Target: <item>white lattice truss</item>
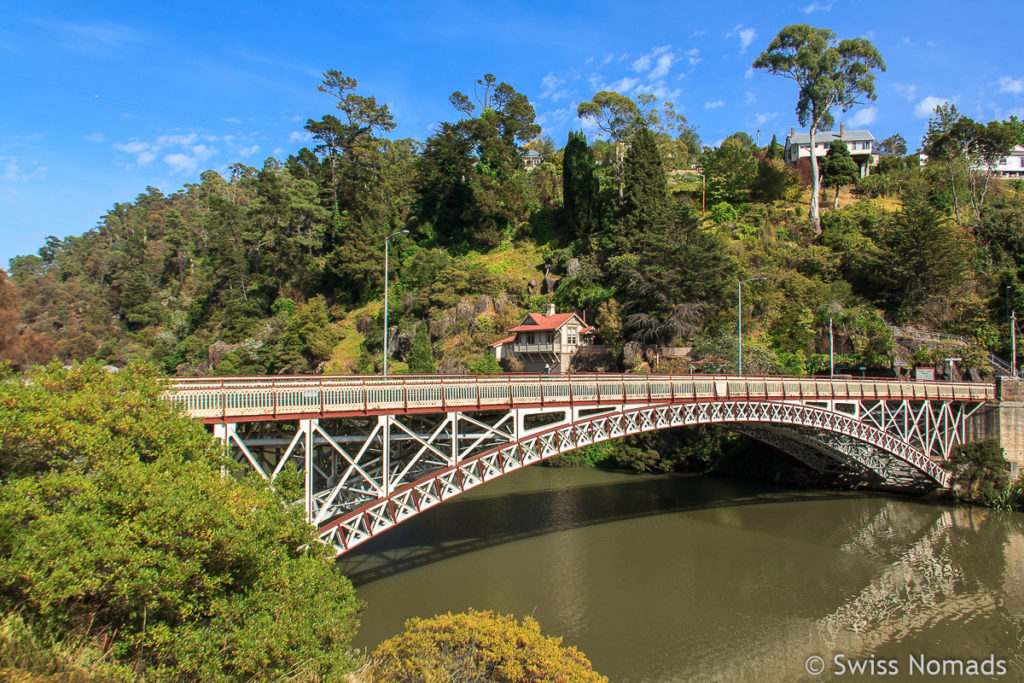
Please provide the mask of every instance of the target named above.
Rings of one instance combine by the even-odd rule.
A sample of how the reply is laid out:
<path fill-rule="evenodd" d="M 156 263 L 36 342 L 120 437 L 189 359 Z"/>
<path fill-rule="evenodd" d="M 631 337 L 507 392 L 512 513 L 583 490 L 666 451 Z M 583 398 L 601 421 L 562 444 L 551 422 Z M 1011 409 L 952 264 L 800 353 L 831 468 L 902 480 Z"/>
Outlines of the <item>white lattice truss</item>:
<path fill-rule="evenodd" d="M 243 438 L 236 423 L 215 424 L 214 431 L 239 459 L 272 483 L 290 462 L 303 476 L 306 519 L 319 528 L 321 537 L 341 554 L 417 514 L 492 479 L 553 456 L 588 445 L 633 434 L 686 425 L 717 424 L 739 431 L 790 453 L 819 472 L 866 474 L 883 484 L 945 486 L 949 475 L 940 465 L 955 445 L 966 441 L 966 421 L 981 404 L 946 401 L 763 401 L 728 400 L 672 404 L 624 404 L 601 408 L 561 407 L 375 416 L 363 419 L 363 433 L 332 435 L 319 418 L 299 419 L 294 435 L 268 456 L 259 439 Z"/>

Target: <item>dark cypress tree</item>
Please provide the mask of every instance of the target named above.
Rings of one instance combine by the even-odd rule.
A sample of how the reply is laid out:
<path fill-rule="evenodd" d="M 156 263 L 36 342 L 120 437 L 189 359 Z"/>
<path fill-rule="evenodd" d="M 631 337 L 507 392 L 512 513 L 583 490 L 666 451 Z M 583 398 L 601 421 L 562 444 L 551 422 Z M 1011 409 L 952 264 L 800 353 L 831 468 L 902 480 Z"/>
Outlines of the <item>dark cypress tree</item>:
<path fill-rule="evenodd" d="M 634 135 L 624 163 L 624 182 L 625 188 L 623 208 L 623 227 L 632 235 L 647 232 L 664 218 L 667 201 L 667 182 L 660 154 L 652 132 L 645 127 L 639 129 Z"/>
<path fill-rule="evenodd" d="M 421 374 L 434 373 L 436 368 L 434 355 L 426 325 L 421 322 L 417 325 L 408 358 L 408 369 L 410 373 Z"/>
<path fill-rule="evenodd" d="M 767 149 L 766 155 L 768 159 L 773 160 L 782 158 L 785 149 L 778 143 L 776 135 L 773 134 L 771 142 Z"/>
<path fill-rule="evenodd" d="M 588 236 L 596 232 L 598 209 L 598 180 L 595 174 L 593 154 L 582 132 L 570 132 L 564 152 L 563 163 L 563 204 L 570 235 L 576 238 Z"/>
<path fill-rule="evenodd" d="M 833 209 L 837 209 L 840 188 L 845 185 L 855 184 L 859 178 L 859 168 L 857 164 L 852 158 L 845 143 L 841 140 L 834 140 L 820 165 L 823 186 L 835 188 L 835 195 Z"/>

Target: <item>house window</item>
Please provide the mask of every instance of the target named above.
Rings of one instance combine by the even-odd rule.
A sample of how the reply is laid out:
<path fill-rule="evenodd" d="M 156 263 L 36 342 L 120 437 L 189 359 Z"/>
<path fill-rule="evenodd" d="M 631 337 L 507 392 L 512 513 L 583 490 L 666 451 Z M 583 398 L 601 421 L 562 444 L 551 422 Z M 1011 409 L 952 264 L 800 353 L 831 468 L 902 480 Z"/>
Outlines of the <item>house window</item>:
<path fill-rule="evenodd" d="M 576 345 L 578 342 L 577 333 L 575 329 L 567 331 L 567 343 L 570 345 Z"/>
<path fill-rule="evenodd" d="M 526 343 L 529 344 L 534 344 L 535 342 L 535 337 L 533 333 L 531 333 L 526 336 Z"/>

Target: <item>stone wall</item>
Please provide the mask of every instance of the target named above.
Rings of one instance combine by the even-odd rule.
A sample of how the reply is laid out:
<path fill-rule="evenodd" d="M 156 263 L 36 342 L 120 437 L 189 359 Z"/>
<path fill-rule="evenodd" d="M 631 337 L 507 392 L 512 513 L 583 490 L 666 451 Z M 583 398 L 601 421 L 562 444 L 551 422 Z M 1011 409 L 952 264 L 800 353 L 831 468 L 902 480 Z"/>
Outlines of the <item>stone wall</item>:
<path fill-rule="evenodd" d="M 1006 460 L 1010 463 L 1012 476 L 1016 477 L 1024 468 L 1024 381 L 1006 377 L 997 377 L 997 397 L 1000 403 L 982 406 L 972 417 L 968 424 L 968 440 L 973 441 L 989 439 L 998 439 L 1003 449 Z"/>

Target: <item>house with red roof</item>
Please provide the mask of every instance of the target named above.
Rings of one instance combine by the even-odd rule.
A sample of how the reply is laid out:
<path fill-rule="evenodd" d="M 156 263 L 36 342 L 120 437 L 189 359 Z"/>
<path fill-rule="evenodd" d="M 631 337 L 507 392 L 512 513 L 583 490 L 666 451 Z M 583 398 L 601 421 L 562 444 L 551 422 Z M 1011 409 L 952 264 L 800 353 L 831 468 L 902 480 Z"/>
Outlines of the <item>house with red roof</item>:
<path fill-rule="evenodd" d="M 585 322 L 584 318 L 574 312 L 564 313 L 555 313 L 554 303 L 549 303 L 546 314 L 530 313 L 516 326 L 509 330 L 509 336 L 489 346 L 498 361 L 508 358 L 515 358 L 521 363 L 525 372 L 549 372 L 554 373 L 567 372 L 573 357 L 581 347 L 592 344 L 596 329 Z"/>

